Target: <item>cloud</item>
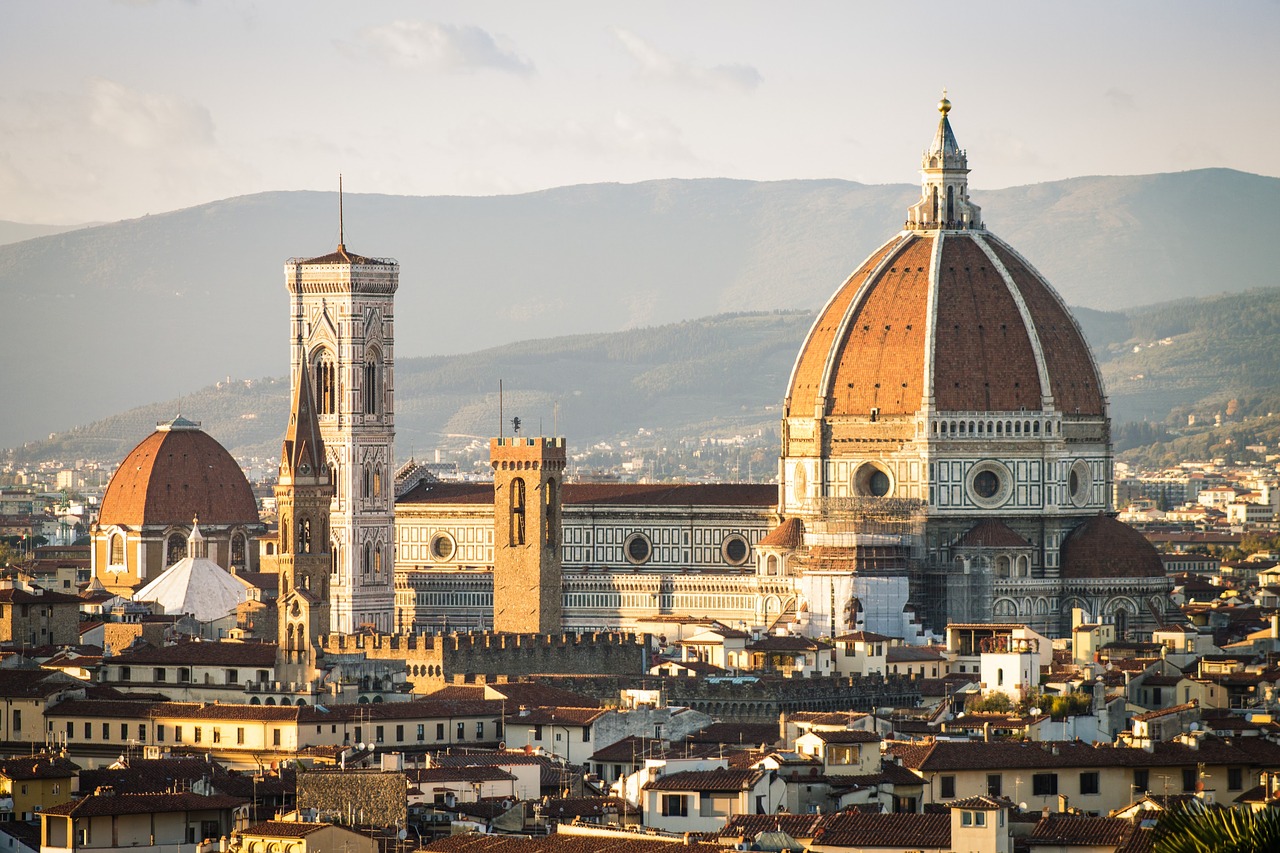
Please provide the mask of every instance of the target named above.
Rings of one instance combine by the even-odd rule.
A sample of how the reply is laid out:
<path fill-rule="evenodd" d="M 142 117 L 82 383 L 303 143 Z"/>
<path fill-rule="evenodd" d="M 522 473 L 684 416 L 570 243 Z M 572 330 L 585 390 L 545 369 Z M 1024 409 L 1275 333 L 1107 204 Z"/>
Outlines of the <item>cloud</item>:
<path fill-rule="evenodd" d="M 89 84 L 89 118 L 92 125 L 132 148 L 149 149 L 212 145 L 214 141 L 214 123 L 208 111 L 202 105 L 174 96 L 140 92 L 106 79 L 94 79 Z"/>
<path fill-rule="evenodd" d="M 642 77 L 705 88 L 735 89 L 746 92 L 755 90 L 763 80 L 756 67 L 742 64 L 722 65 L 708 68 L 700 67 L 662 52 L 637 35 L 626 30 L 615 28 L 613 32 L 639 66 L 639 72 Z"/>
<path fill-rule="evenodd" d="M 533 74 L 534 67 L 531 61 L 509 48 L 505 48 L 487 31 L 475 26 L 462 26 L 416 21 L 398 21 L 382 26 L 366 28 L 360 35 L 360 41 L 367 54 L 383 60 L 395 67 L 407 69 L 463 70 L 492 69 L 523 76 Z"/>
<path fill-rule="evenodd" d="M 1104 94 L 1104 97 L 1113 108 L 1125 111 L 1132 111 L 1136 109 L 1136 103 L 1132 94 L 1126 91 L 1111 86 Z"/>

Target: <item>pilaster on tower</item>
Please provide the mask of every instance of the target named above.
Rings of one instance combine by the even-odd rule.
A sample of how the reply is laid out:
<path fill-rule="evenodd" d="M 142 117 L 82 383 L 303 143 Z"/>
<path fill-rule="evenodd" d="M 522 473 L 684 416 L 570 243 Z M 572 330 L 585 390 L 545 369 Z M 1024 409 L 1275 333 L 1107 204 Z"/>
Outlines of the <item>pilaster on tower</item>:
<path fill-rule="evenodd" d="M 980 207 L 970 201 L 967 184 L 967 154 L 958 144 L 950 125 L 948 116 L 951 106 L 944 89 L 943 97 L 937 105 L 941 116 L 933 141 L 922 157 L 922 193 L 920 201 L 908 209 L 907 230 L 982 230 Z"/>
<path fill-rule="evenodd" d="M 561 437 L 518 437 L 491 439 L 491 462 L 494 472 L 494 628 L 496 632 L 558 634 L 562 619 L 562 575 L 561 518 L 563 474 L 566 466 L 565 440 Z"/>

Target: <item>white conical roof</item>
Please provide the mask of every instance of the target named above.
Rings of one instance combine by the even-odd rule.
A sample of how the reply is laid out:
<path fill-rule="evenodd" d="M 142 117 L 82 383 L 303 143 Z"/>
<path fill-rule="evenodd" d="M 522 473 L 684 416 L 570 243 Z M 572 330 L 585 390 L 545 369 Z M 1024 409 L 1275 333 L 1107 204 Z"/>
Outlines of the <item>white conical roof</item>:
<path fill-rule="evenodd" d="M 233 612 L 238 605 L 246 600 L 250 586 L 208 558 L 188 556 L 179 561 L 134 594 L 133 600 L 139 602 L 149 601 L 159 603 L 167 615 L 192 614 L 198 621 L 207 622 L 222 618 Z"/>

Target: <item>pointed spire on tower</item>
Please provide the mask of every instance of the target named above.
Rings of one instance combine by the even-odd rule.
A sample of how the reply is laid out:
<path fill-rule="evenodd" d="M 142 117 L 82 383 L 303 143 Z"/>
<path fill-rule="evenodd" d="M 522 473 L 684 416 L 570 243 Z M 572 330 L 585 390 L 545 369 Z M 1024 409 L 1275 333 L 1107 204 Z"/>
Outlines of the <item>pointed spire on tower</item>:
<path fill-rule="evenodd" d="M 299 372 L 289 422 L 283 444 L 280 472 L 281 478 L 309 477 L 327 481 L 329 476 L 323 442 L 305 357 L 300 357 L 299 362 Z"/>
<path fill-rule="evenodd" d="M 948 114 L 951 108 L 951 103 L 946 96 L 945 87 L 937 107 L 941 115 L 933 142 L 925 156 L 926 166 L 930 157 L 952 158 L 961 169 L 966 165 L 967 161 L 965 151 L 961 150 L 957 142 L 948 119 Z"/>
<path fill-rule="evenodd" d="M 340 172 L 339 177 L 339 242 L 337 248 L 337 252 L 345 257 L 348 256 L 345 247 L 344 222 L 344 203 L 343 192 L 342 175 Z"/>
<path fill-rule="evenodd" d="M 907 230 L 965 230 L 982 228 L 980 208 L 969 200 L 967 184 L 967 153 L 959 146 L 949 121 L 951 105 L 944 87 L 942 97 L 937 106 L 941 115 L 932 143 L 922 156 L 922 193 L 920 201 L 908 209 Z"/>

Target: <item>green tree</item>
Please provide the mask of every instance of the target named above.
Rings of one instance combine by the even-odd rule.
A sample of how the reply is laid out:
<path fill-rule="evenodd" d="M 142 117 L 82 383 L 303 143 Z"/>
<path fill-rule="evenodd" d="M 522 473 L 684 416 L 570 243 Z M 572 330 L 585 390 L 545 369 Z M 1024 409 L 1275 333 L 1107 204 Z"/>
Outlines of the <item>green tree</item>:
<path fill-rule="evenodd" d="M 1201 806 L 1194 808 L 1178 807 L 1160 817 L 1153 847 L 1155 853 L 1264 853 L 1280 850 L 1280 812 L 1270 809 L 1255 811 L 1240 808 L 1208 810 Z"/>

